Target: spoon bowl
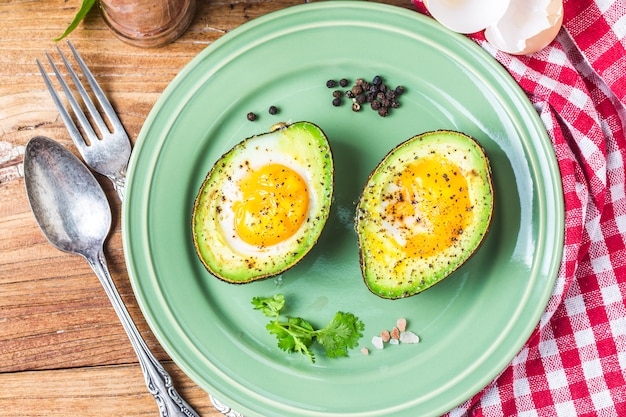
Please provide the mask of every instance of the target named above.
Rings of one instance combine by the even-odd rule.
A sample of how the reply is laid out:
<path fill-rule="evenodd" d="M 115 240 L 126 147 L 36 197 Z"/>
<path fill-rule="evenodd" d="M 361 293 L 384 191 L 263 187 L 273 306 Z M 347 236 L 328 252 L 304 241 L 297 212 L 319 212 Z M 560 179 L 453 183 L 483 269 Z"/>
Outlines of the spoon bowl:
<path fill-rule="evenodd" d="M 24 170 L 25 184 L 30 205 L 34 215 L 44 235 L 52 245 L 65 252 L 76 253 L 85 256 L 102 246 L 109 232 L 111 225 L 111 210 L 105 194 L 94 176 L 78 158 L 57 142 L 42 136 L 38 136 L 31 139 L 27 145 L 24 156 Z"/>

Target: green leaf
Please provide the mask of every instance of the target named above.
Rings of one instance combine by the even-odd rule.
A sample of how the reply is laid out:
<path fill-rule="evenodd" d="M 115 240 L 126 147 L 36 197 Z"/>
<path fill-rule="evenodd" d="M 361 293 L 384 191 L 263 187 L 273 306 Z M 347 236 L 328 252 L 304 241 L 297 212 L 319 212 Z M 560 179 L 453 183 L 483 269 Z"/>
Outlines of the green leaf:
<path fill-rule="evenodd" d="M 297 317 L 288 317 L 288 325 L 293 334 L 301 335 L 312 336 L 315 330 L 311 323 L 301 318 Z"/>
<path fill-rule="evenodd" d="M 275 335 L 280 349 L 290 353 L 292 352 L 301 353 L 307 356 L 313 362 L 316 362 L 313 354 L 309 349 L 313 342 L 313 331 L 309 331 L 305 328 L 296 326 L 291 327 L 289 323 L 283 323 L 276 321 L 271 321 L 266 327 L 270 334 Z"/>
<path fill-rule="evenodd" d="M 65 31 L 60 37 L 53 39 L 55 41 L 60 41 L 71 33 L 85 17 L 90 10 L 93 6 L 97 0 L 83 0 L 81 7 L 75 16 L 73 20 Z"/>
<path fill-rule="evenodd" d="M 261 311 L 265 316 L 272 317 L 278 316 L 280 312 L 283 308 L 285 304 L 285 298 L 283 294 L 276 294 L 271 297 L 253 297 L 252 302 L 254 309 Z"/>
<path fill-rule="evenodd" d="M 350 313 L 337 312 L 335 316 L 327 326 L 320 330 L 316 331 L 316 339 L 318 343 L 325 347 L 327 357 L 333 358 L 337 357 L 348 356 L 348 349 L 356 347 L 364 329 L 364 324 L 354 315 Z"/>

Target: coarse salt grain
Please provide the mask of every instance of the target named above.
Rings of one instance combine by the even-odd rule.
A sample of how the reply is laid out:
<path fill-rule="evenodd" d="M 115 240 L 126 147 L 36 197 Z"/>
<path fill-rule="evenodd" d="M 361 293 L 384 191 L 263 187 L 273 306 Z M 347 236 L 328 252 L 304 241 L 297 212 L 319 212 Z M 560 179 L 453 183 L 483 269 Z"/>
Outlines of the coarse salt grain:
<path fill-rule="evenodd" d="M 390 345 L 397 345 L 399 344 L 399 340 L 397 339 L 391 339 L 389 342 Z"/>
<path fill-rule="evenodd" d="M 391 336 L 389 331 L 387 330 L 383 330 L 381 333 L 381 337 L 383 341 L 384 342 L 388 342 L 390 340 Z"/>
<path fill-rule="evenodd" d="M 400 334 L 400 330 L 396 327 L 394 327 L 391 332 L 390 334 L 392 339 L 396 339 L 395 340 L 399 339 Z"/>
<path fill-rule="evenodd" d="M 361 349 L 361 353 L 365 355 L 369 355 L 369 353 L 370 353 L 368 348 L 364 347 Z"/>
<path fill-rule="evenodd" d="M 409 331 L 405 331 L 400 333 L 400 339 L 399 337 L 400 342 L 410 344 L 415 344 L 420 342 L 420 337 L 415 334 L 414 333 Z"/>
<path fill-rule="evenodd" d="M 407 325 L 407 320 L 404 318 L 399 318 L 397 321 L 396 325 L 400 332 L 402 332 L 406 331 Z"/>
<path fill-rule="evenodd" d="M 371 341 L 375 348 L 381 350 L 384 348 L 384 344 L 383 339 L 379 336 L 374 336 Z"/>

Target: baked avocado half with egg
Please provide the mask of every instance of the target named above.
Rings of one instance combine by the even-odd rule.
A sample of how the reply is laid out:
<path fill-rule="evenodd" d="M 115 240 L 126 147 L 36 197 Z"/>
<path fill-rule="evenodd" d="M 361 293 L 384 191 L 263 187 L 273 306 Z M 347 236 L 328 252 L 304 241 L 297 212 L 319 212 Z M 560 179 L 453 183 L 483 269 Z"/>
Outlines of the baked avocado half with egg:
<path fill-rule="evenodd" d="M 329 215 L 334 183 L 334 167 L 331 149 L 327 137 L 317 125 L 309 122 L 298 122 L 292 124 L 278 123 L 269 132 L 246 138 L 217 160 L 202 184 L 194 203 L 192 218 L 193 238 L 196 252 L 207 270 L 217 278 L 233 283 L 246 283 L 277 275 L 292 267 L 308 253 L 317 241 Z"/>
<path fill-rule="evenodd" d="M 476 140 L 460 132 L 440 130 L 421 134 L 410 139 L 393 149 L 371 173 L 358 202 L 355 223 L 360 251 L 360 262 L 364 280 L 371 292 L 383 298 L 394 299 L 408 297 L 421 292 L 444 279 L 468 260 L 480 246 L 488 231 L 493 213 L 494 199 L 490 164 L 483 149 Z"/>

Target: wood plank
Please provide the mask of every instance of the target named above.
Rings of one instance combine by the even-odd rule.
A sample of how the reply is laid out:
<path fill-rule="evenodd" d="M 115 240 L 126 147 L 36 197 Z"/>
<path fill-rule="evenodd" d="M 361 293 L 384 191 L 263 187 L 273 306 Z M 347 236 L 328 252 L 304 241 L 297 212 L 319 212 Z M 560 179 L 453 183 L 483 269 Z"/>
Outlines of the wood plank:
<path fill-rule="evenodd" d="M 86 417 L 118 416 L 123 417 L 152 417 L 158 415 L 157 403 L 147 390 L 138 365 L 122 365 L 116 366 L 65 369 L 61 371 L 34 371 L 0 374 L 0 416 L 59 417 L 77 416 Z M 201 389 L 185 375 L 170 363 L 163 363 L 173 379 L 177 392 L 203 417 L 224 416 L 214 408 L 207 393 Z"/>

